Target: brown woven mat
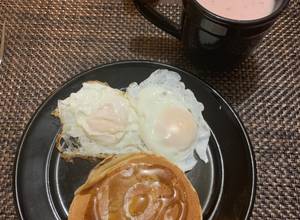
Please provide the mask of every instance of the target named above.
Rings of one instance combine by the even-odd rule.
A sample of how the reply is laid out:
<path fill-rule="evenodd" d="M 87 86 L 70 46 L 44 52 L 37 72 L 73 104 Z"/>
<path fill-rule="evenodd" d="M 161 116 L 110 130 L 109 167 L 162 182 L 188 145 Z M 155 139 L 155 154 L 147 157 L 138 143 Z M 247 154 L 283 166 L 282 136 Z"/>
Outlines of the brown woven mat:
<path fill-rule="evenodd" d="M 154 27 L 137 12 L 131 0 L 103 0 L 99 1 L 85 0 L 64 1 L 56 0 L 52 1 L 30 0 L 23 1 L 3 0 L 0 3 L 0 25 L 5 19 L 7 23 L 7 43 L 4 62 L 0 68 L 0 219 L 15 219 L 17 216 L 13 201 L 12 180 L 14 157 L 18 142 L 27 123 L 37 108 L 48 95 L 73 76 L 98 64 L 120 60 L 135 59 L 143 59 L 159 61 L 192 70 L 222 93 L 234 107 L 242 118 L 253 144 L 257 163 L 258 179 L 256 200 L 251 219 L 299 219 L 300 215 L 300 25 L 300 0 L 292 0 L 288 8 L 258 49 L 242 66 L 227 74 L 210 75 L 194 70 L 182 51 L 182 46 L 177 40 Z M 171 3 L 164 3 L 159 6 L 164 13 L 178 20 L 181 7 L 172 0 Z"/>

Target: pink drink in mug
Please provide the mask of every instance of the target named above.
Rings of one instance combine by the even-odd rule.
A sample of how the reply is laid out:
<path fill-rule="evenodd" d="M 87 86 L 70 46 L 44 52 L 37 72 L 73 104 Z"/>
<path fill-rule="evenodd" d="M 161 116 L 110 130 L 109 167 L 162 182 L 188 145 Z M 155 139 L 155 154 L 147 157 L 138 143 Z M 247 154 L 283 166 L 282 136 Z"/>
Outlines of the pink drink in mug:
<path fill-rule="evenodd" d="M 252 20 L 261 18 L 271 14 L 275 7 L 275 0 L 197 0 L 199 4 L 208 10 L 217 15 L 223 17 L 235 20 Z"/>
<path fill-rule="evenodd" d="M 183 7 L 181 23 L 180 26 L 156 10 L 153 4 L 149 4 L 154 0 L 134 0 L 135 4 L 143 15 L 154 24 L 180 40 L 183 44 L 186 52 L 195 65 L 205 68 L 224 70 L 233 68 L 251 54 L 263 37 L 268 31 L 288 4 L 289 0 L 183 0 Z"/>

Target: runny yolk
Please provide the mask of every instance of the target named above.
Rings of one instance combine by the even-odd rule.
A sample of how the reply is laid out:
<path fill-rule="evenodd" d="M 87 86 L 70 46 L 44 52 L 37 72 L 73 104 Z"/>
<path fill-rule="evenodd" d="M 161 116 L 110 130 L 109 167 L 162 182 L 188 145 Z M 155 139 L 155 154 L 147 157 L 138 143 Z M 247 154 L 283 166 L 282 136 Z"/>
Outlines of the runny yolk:
<path fill-rule="evenodd" d="M 193 117 L 192 113 L 185 109 L 175 106 L 170 107 L 163 110 L 157 119 L 155 126 L 155 133 L 158 138 L 162 141 L 164 145 L 171 148 L 175 148 L 180 150 L 184 150 L 191 146 L 194 141 L 196 137 L 197 131 L 197 125 Z"/>
<path fill-rule="evenodd" d="M 91 114 L 87 117 L 86 122 L 83 126 L 84 130 L 86 131 L 88 135 L 96 139 L 102 143 L 108 145 L 116 143 L 120 140 L 124 133 L 128 122 L 128 111 L 125 106 L 120 103 L 106 103 L 99 107 L 95 112 Z"/>

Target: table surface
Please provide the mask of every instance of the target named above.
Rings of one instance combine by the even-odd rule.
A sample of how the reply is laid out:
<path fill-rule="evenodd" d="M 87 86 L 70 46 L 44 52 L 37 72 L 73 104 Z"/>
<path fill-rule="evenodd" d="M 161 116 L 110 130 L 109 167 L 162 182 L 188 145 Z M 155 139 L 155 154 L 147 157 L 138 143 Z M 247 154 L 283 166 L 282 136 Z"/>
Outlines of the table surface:
<path fill-rule="evenodd" d="M 257 166 L 257 193 L 251 219 L 299 219 L 300 215 L 300 0 L 291 0 L 288 8 L 265 37 L 256 52 L 239 67 L 227 73 L 208 73 L 195 68 L 184 54 L 180 42 L 152 25 L 137 12 L 131 0 L 103 0 L 99 1 L 85 0 L 64 1 L 56 0 L 51 1 L 31 0 L 22 1 L 4 0 L 0 2 L 0 24 L 7 22 L 6 48 L 4 60 L 0 68 L 0 219 L 17 219 L 17 214 L 14 204 L 12 189 L 15 153 L 24 128 L 40 104 L 61 85 L 75 75 L 96 65 L 115 61 L 133 59 L 153 60 L 177 66 L 192 71 L 219 91 L 231 104 L 240 116 L 248 132 L 254 148 Z M 175 20 L 179 21 L 181 6 L 174 0 L 166 0 L 157 7 L 165 14 Z"/>

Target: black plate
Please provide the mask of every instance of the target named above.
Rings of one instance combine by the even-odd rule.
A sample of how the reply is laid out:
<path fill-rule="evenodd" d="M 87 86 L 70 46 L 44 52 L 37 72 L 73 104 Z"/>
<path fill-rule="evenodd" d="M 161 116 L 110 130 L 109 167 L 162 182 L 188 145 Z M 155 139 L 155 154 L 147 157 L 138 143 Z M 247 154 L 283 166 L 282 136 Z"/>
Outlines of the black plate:
<path fill-rule="evenodd" d="M 35 220 L 58 219 L 67 219 L 67 211 L 73 196 L 74 190 L 83 183 L 89 171 L 96 164 L 79 159 L 71 163 L 61 159 L 54 145 L 54 140 L 60 129 L 60 122 L 50 114 L 57 106 L 57 100 L 66 98 L 72 92 L 79 90 L 83 82 L 89 80 L 101 80 L 116 88 L 123 88 L 133 81 L 139 82 L 145 79 L 155 70 L 161 68 L 169 69 L 178 72 L 186 86 L 194 92 L 197 99 L 205 105 L 204 116 L 210 127 L 212 133 L 209 145 L 209 164 L 199 161 L 194 169 L 186 173 L 199 195 L 204 212 L 204 219 L 246 219 L 250 214 L 254 200 L 256 175 L 254 159 L 250 142 L 242 124 L 233 110 L 223 98 L 213 89 L 205 83 L 194 76 L 180 69 L 167 65 L 143 61 L 129 61 L 100 66 L 79 75 L 68 82 L 47 99 L 38 110 L 28 125 L 20 143 L 15 166 L 15 197 L 21 219 Z"/>

